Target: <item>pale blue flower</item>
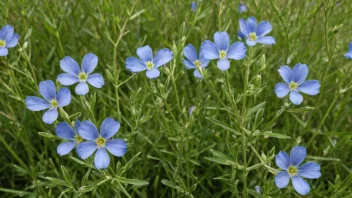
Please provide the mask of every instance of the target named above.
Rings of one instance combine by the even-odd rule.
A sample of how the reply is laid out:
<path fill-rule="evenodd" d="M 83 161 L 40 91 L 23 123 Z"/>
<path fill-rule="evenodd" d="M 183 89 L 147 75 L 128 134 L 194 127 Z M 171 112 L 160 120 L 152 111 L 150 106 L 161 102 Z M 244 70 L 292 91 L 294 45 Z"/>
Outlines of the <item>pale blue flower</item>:
<path fill-rule="evenodd" d="M 346 58 L 348 59 L 352 59 L 352 42 L 350 42 L 348 46 L 349 50 L 345 55 Z"/>
<path fill-rule="evenodd" d="M 197 3 L 193 1 L 191 4 L 191 11 L 194 12 L 196 11 L 197 7 Z"/>
<path fill-rule="evenodd" d="M 12 48 L 16 46 L 18 42 L 19 38 L 19 35 L 15 33 L 14 34 L 14 29 L 13 27 L 9 25 L 5 25 L 0 31 L 0 56 L 7 56 L 8 52 L 8 48 Z"/>
<path fill-rule="evenodd" d="M 245 4 L 241 3 L 239 3 L 238 8 L 239 12 L 242 13 L 247 11 L 247 8 Z"/>
<path fill-rule="evenodd" d="M 267 34 L 271 32 L 273 27 L 272 26 L 268 21 L 263 21 L 261 22 L 257 25 L 256 19 L 253 17 L 249 17 L 246 22 L 245 20 L 241 18 L 239 22 L 240 24 L 240 32 L 242 32 L 237 34 L 240 38 L 247 37 L 246 42 L 248 46 L 254 46 L 258 43 L 269 45 L 275 44 L 275 39 L 271 36 L 266 36 Z"/>
<path fill-rule="evenodd" d="M 64 122 L 59 123 L 56 127 L 55 131 L 57 136 L 68 141 L 64 142 L 61 143 L 57 148 L 57 153 L 61 156 L 65 155 L 72 151 L 75 146 L 82 142 L 82 137 L 78 134 L 78 130 L 80 126 L 81 122 L 78 120 L 76 120 L 75 123 L 75 129 L 72 128 L 68 123 Z"/>
<path fill-rule="evenodd" d="M 198 69 L 207 68 L 209 63 L 209 60 L 205 58 L 203 54 L 200 51 L 199 55 L 199 57 L 195 48 L 191 43 L 184 48 L 184 54 L 187 59 L 184 59 L 183 62 L 187 70 L 188 69 L 194 69 L 194 76 L 198 78 L 204 78 L 198 70 L 197 67 L 200 68 Z"/>

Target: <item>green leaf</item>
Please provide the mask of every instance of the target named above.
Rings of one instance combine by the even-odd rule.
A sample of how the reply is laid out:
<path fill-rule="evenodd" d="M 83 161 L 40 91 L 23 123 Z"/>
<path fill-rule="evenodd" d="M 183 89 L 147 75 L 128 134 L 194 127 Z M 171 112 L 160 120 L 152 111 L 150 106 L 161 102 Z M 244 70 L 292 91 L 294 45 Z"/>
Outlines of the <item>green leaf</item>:
<path fill-rule="evenodd" d="M 122 177 L 120 177 L 118 178 L 119 182 L 127 184 L 135 185 L 136 186 L 140 186 L 147 185 L 150 183 L 145 181 L 134 179 L 129 179 Z"/>
<path fill-rule="evenodd" d="M 290 113 L 299 113 L 308 112 L 316 109 L 313 107 L 306 106 L 306 107 L 297 108 L 293 109 L 287 109 L 286 111 Z"/>
<path fill-rule="evenodd" d="M 51 177 L 44 177 L 47 179 L 56 184 L 61 186 L 65 186 L 70 187 L 66 182 L 60 179 Z"/>
<path fill-rule="evenodd" d="M 140 152 L 138 153 L 127 163 L 125 164 L 127 165 L 123 166 L 123 170 L 122 170 L 120 175 L 121 175 L 126 172 L 131 168 L 133 164 L 138 158 L 138 156 L 142 153 Z"/>
<path fill-rule="evenodd" d="M 242 134 L 237 131 L 233 129 L 234 128 L 225 123 L 215 119 L 214 118 L 206 117 L 206 119 L 219 126 L 223 128 L 224 128 L 224 129 L 236 134 L 236 135 L 240 135 Z"/>
<path fill-rule="evenodd" d="M 62 171 L 67 184 L 69 184 L 72 188 L 73 184 L 72 186 L 72 180 L 70 175 L 67 170 L 64 166 L 61 166 L 61 169 Z"/>
<path fill-rule="evenodd" d="M 44 137 L 47 138 L 57 140 L 61 139 L 56 136 L 56 135 L 46 132 L 38 132 L 39 135 Z"/>
<path fill-rule="evenodd" d="M 266 131 L 268 132 L 265 132 L 262 134 L 266 137 L 271 137 L 281 139 L 291 139 L 291 137 L 289 136 L 277 133 L 273 133 L 270 131 Z"/>
<path fill-rule="evenodd" d="M 254 107 L 250 108 L 246 113 L 245 115 L 245 119 L 244 120 L 246 121 L 250 119 L 251 119 L 252 116 L 264 106 L 266 102 L 263 102 L 259 104 Z"/>
<path fill-rule="evenodd" d="M 228 160 L 224 160 L 219 158 L 208 157 L 205 157 L 205 159 L 206 159 L 213 162 L 224 165 L 231 165 L 231 164 Z"/>
<path fill-rule="evenodd" d="M 172 182 L 168 180 L 164 179 L 163 180 L 162 178 L 161 183 L 171 188 L 175 189 L 180 192 L 183 193 L 185 193 L 185 189 L 184 191 L 183 189 Z"/>

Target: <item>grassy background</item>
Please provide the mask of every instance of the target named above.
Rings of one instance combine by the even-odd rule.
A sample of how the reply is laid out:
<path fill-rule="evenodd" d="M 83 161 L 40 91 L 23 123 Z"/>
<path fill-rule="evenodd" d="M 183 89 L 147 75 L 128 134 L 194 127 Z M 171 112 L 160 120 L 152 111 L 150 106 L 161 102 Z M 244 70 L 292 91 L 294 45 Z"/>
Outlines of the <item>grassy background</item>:
<path fill-rule="evenodd" d="M 236 164 L 243 164 L 243 148 L 246 148 L 246 160 L 249 167 L 261 162 L 254 150 L 264 154 L 268 166 L 277 168 L 272 157 L 281 150 L 288 152 L 295 145 L 307 146 L 308 158 L 321 164 L 322 178 L 310 181 L 311 193 L 305 197 L 350 197 L 352 181 L 351 98 L 351 62 L 343 57 L 352 34 L 352 4 L 346 0 L 270 0 L 266 1 L 252 0 L 246 1 L 248 12 L 238 13 L 238 0 L 204 1 L 195 14 L 191 12 L 190 1 L 157 0 L 139 1 L 121 0 L 93 1 L 5 0 L 0 2 L 0 25 L 11 24 L 20 36 L 19 45 L 9 51 L 9 56 L 0 58 L 0 193 L 2 197 L 13 197 L 19 195 L 34 197 L 193 197 L 242 197 L 245 187 L 249 197 L 262 196 L 254 192 L 254 185 L 260 185 L 264 195 L 274 197 L 300 197 L 291 187 L 278 190 L 273 182 L 274 175 L 261 165 L 244 176 L 243 172 L 237 165 L 224 165 L 227 157 Z M 92 157 L 85 161 L 79 161 L 75 152 L 63 157 L 56 154 L 56 148 L 60 141 L 49 134 L 54 134 L 55 125 L 46 125 L 41 121 L 42 112 L 32 112 L 26 109 L 24 100 L 27 95 L 39 96 L 38 85 L 40 81 L 48 79 L 55 80 L 58 74 L 62 73 L 58 63 L 65 56 L 71 56 L 80 63 L 84 55 L 90 51 L 99 57 L 99 64 L 95 71 L 104 75 L 106 85 L 101 89 L 90 88 L 89 94 L 84 98 L 77 97 L 71 85 L 73 100 L 65 109 L 74 121 L 75 113 L 81 112 L 80 120 L 88 119 L 88 113 L 93 111 L 98 127 L 107 116 L 120 120 L 122 126 L 117 137 L 126 139 L 129 145 L 127 154 L 123 158 L 112 157 L 109 169 L 105 171 L 98 171 L 91 167 Z M 275 37 L 277 43 L 272 46 L 258 46 L 252 52 L 252 61 L 232 61 L 230 71 L 222 74 L 212 63 L 208 71 L 208 80 L 196 80 L 191 71 L 186 71 L 182 63 L 182 48 L 191 42 L 197 49 L 206 38 L 212 40 L 215 31 L 227 31 L 232 42 L 238 40 L 236 34 L 239 28 L 238 19 L 255 16 L 258 21 L 268 20 L 274 27 L 270 35 Z M 277 113 L 287 101 L 287 109 L 297 109 L 285 99 L 278 99 L 274 92 L 274 85 L 282 80 L 277 71 L 278 67 L 286 64 L 292 67 L 299 62 L 307 64 L 310 68 L 308 79 L 319 79 L 322 85 L 320 94 L 316 96 L 304 96 L 302 107 L 310 106 L 316 109 L 298 113 L 284 112 L 276 117 Z M 155 50 L 166 47 L 174 51 L 174 60 L 163 68 L 158 80 L 148 80 L 143 72 L 134 76 L 125 69 L 124 61 L 129 56 L 135 56 L 137 48 L 148 44 Z M 247 142 L 243 145 L 242 136 L 236 132 L 240 124 L 230 112 L 224 111 L 222 102 L 230 108 L 234 100 L 229 99 L 229 95 L 238 99 L 237 108 L 247 110 L 259 104 L 264 104 L 253 111 L 243 127 L 248 130 Z M 244 108 L 243 95 L 245 65 L 251 62 L 249 79 L 261 74 L 261 82 L 252 83 Z M 261 134 L 266 131 L 287 135 L 279 138 L 253 135 L 256 129 Z M 196 109 L 193 115 L 189 116 L 188 109 L 194 105 Z M 264 53 L 267 61 L 259 61 Z M 233 130 L 224 130 L 225 124 Z M 215 151 L 228 155 L 223 156 Z"/>

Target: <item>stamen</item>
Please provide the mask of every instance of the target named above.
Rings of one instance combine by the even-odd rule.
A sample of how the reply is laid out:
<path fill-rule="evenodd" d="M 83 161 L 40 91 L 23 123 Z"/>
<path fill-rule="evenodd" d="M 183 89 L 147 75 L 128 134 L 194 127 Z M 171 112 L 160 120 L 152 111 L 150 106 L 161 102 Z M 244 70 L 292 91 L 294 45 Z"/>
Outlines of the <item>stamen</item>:
<path fill-rule="evenodd" d="M 0 38 L 0 47 L 5 47 L 6 45 L 6 41 L 5 40 L 1 40 Z"/>
<path fill-rule="evenodd" d="M 154 66 L 154 64 L 150 61 L 149 60 L 146 64 L 146 65 L 148 69 L 149 70 L 153 68 Z"/>
<path fill-rule="evenodd" d="M 221 59 L 225 59 L 227 54 L 227 52 L 223 50 L 222 49 L 219 53 L 219 55 Z"/>
<path fill-rule="evenodd" d="M 257 40 L 257 36 L 255 32 L 251 32 L 249 35 L 249 39 L 252 41 L 253 41 Z"/>

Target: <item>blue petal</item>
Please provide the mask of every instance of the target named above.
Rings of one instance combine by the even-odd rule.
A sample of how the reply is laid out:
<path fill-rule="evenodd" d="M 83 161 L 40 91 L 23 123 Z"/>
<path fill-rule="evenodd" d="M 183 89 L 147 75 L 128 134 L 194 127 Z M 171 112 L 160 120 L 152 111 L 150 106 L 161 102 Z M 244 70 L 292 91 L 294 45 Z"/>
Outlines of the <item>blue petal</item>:
<path fill-rule="evenodd" d="M 246 12 L 247 10 L 247 9 L 246 5 L 245 5 L 241 3 L 240 3 L 238 7 L 240 13 Z"/>
<path fill-rule="evenodd" d="M 149 70 L 146 72 L 146 76 L 150 79 L 156 78 L 160 76 L 160 71 L 156 68 L 152 68 L 154 69 Z"/>
<path fill-rule="evenodd" d="M 211 60 L 220 58 L 219 57 L 219 51 L 215 44 L 212 42 L 208 40 L 207 40 L 203 42 L 201 46 L 201 52 L 204 56 L 205 58 Z"/>
<path fill-rule="evenodd" d="M 196 69 L 194 71 L 194 76 L 198 78 L 203 78 L 203 77 L 200 72 Z"/>
<path fill-rule="evenodd" d="M 243 42 L 236 42 L 230 46 L 227 52 L 226 58 L 228 58 L 236 60 L 240 60 L 244 58 L 245 58 L 246 54 L 246 50 L 247 50 Z"/>
<path fill-rule="evenodd" d="M 53 99 L 56 99 L 56 90 L 54 82 L 50 80 L 48 80 L 40 82 L 39 86 L 39 90 L 41 94 L 45 99 L 49 101 Z"/>
<path fill-rule="evenodd" d="M 69 142 L 64 142 L 60 144 L 57 148 L 57 153 L 61 156 L 66 155 L 73 150 L 76 145 L 77 144 L 73 141 L 67 141 Z"/>
<path fill-rule="evenodd" d="M 166 48 L 159 50 L 156 54 L 153 61 L 154 63 L 154 67 L 157 68 L 161 66 L 166 64 L 172 60 L 173 56 L 173 52 L 168 49 L 169 48 Z"/>
<path fill-rule="evenodd" d="M 68 56 L 65 57 L 65 58 L 60 61 L 60 68 L 64 71 L 68 73 L 73 75 L 78 76 L 78 75 L 80 72 L 80 68 L 76 61 L 70 57 Z"/>
<path fill-rule="evenodd" d="M 218 49 L 219 50 L 223 50 L 227 51 L 230 43 L 229 34 L 228 36 L 227 32 L 216 32 L 214 35 L 214 41 Z"/>
<path fill-rule="evenodd" d="M 251 32 L 249 26 L 248 26 L 246 21 L 245 20 L 241 18 L 239 21 L 241 33 L 242 32 L 247 38 Z"/>
<path fill-rule="evenodd" d="M 298 168 L 298 175 L 302 177 L 312 179 L 316 179 L 321 177 L 320 166 L 318 163 L 312 162 L 308 162 Z"/>
<path fill-rule="evenodd" d="M 251 16 L 253 17 L 248 18 L 247 20 L 247 24 L 250 30 L 250 32 L 256 32 L 257 28 L 257 23 L 255 17 Z"/>
<path fill-rule="evenodd" d="M 94 152 L 98 147 L 95 141 L 89 141 L 87 142 L 83 142 L 78 145 L 76 149 L 78 155 L 81 159 L 85 159 L 92 155 Z"/>
<path fill-rule="evenodd" d="M 315 95 L 319 93 L 320 91 L 320 85 L 319 81 L 315 80 L 311 80 L 304 82 L 298 86 L 298 91 L 305 93 L 309 95 Z"/>
<path fill-rule="evenodd" d="M 196 68 L 194 64 L 188 60 L 184 59 L 183 62 L 185 66 L 186 69 L 195 69 Z"/>
<path fill-rule="evenodd" d="M 84 95 L 88 93 L 89 92 L 89 88 L 86 82 L 81 82 L 76 86 L 75 90 L 78 95 Z"/>
<path fill-rule="evenodd" d="M 0 39 L 5 40 L 6 42 L 13 37 L 14 32 L 14 28 L 13 27 L 9 25 L 6 25 L 1 29 L 0 34 Z"/>
<path fill-rule="evenodd" d="M 209 64 L 210 60 L 205 58 L 203 53 L 200 52 L 199 57 L 200 57 L 199 61 L 200 60 L 202 67 L 207 68 Z"/>
<path fill-rule="evenodd" d="M 79 135 L 81 135 L 83 139 L 90 140 L 96 140 L 99 136 L 98 131 L 95 125 L 91 122 L 87 120 L 82 122 L 78 130 Z"/>
<path fill-rule="evenodd" d="M 308 183 L 302 178 L 298 176 L 293 176 L 292 179 L 292 183 L 294 188 L 299 194 L 304 195 L 308 194 L 310 191 L 310 187 Z"/>
<path fill-rule="evenodd" d="M 25 100 L 26 106 L 29 110 L 34 111 L 39 111 L 50 108 L 51 106 L 51 104 L 47 101 L 43 99 L 33 96 L 27 96 Z"/>
<path fill-rule="evenodd" d="M 145 63 L 153 60 L 153 54 L 152 50 L 149 45 L 145 46 L 144 46 L 137 49 L 137 54 L 140 59 L 144 62 L 145 62 Z"/>
<path fill-rule="evenodd" d="M 290 153 L 290 165 L 297 166 L 298 166 L 303 162 L 306 157 L 306 148 L 302 146 L 297 146 L 293 147 Z"/>
<path fill-rule="evenodd" d="M 304 81 L 306 78 L 308 74 L 308 69 L 307 65 L 299 63 L 296 65 L 295 65 L 292 71 L 293 75 L 292 81 L 299 83 L 305 82 Z"/>
<path fill-rule="evenodd" d="M 237 32 L 237 37 L 242 40 L 246 38 L 246 35 L 245 35 L 240 31 Z"/>
<path fill-rule="evenodd" d="M 147 68 L 144 62 L 134 57 L 128 57 L 126 60 L 126 68 L 131 71 L 134 72 L 140 72 L 146 70 Z"/>
<path fill-rule="evenodd" d="M 121 157 L 122 156 L 126 153 L 127 149 L 127 146 L 125 141 L 121 139 L 114 139 L 112 140 L 108 140 L 105 145 L 106 149 L 115 156 Z"/>
<path fill-rule="evenodd" d="M 6 48 L 0 47 L 0 56 L 7 56 L 8 52 L 8 49 Z"/>
<path fill-rule="evenodd" d="M 261 190 L 260 186 L 255 186 L 256 192 L 261 194 Z"/>
<path fill-rule="evenodd" d="M 217 65 L 220 70 L 225 71 L 229 69 L 230 67 L 230 63 L 228 59 L 220 59 L 219 61 L 218 59 Z"/>
<path fill-rule="evenodd" d="M 255 46 L 257 44 L 257 40 L 253 40 L 253 41 L 249 39 L 246 39 L 246 42 L 248 46 Z"/>
<path fill-rule="evenodd" d="M 184 49 L 184 56 L 189 60 L 192 62 L 196 61 L 197 59 L 198 61 L 198 57 L 197 52 L 195 48 L 192 44 L 187 45 Z"/>
<path fill-rule="evenodd" d="M 89 75 L 95 68 L 97 66 L 98 62 L 98 58 L 95 54 L 89 53 L 85 55 L 82 61 L 82 71 L 86 72 L 85 73 Z"/>
<path fill-rule="evenodd" d="M 97 169 L 104 169 L 108 168 L 110 162 L 110 158 L 108 154 L 105 149 L 106 148 L 100 148 L 96 153 L 94 159 L 94 164 Z"/>
<path fill-rule="evenodd" d="M 58 106 L 61 107 L 68 106 L 66 105 L 70 104 L 71 98 L 71 94 L 68 88 L 64 87 L 65 88 L 62 88 L 58 91 L 57 96 Z"/>
<path fill-rule="evenodd" d="M 352 59 L 352 51 L 350 51 L 348 52 L 344 55 L 347 59 Z M 1 53 L 0 52 L 0 54 L 1 54 Z"/>
<path fill-rule="evenodd" d="M 352 42 L 350 42 L 348 47 L 350 51 L 351 50 L 352 52 Z"/>
<path fill-rule="evenodd" d="M 74 140 L 75 138 L 76 133 L 75 132 L 70 125 L 65 122 L 60 122 L 62 123 L 59 123 L 56 127 L 55 131 L 57 136 L 63 139 L 70 140 Z"/>
<path fill-rule="evenodd" d="M 19 37 L 19 35 L 18 34 L 14 34 L 12 38 L 7 41 L 6 42 L 6 47 L 9 48 L 15 47 L 18 43 Z"/>
<path fill-rule="evenodd" d="M 281 188 L 285 188 L 288 185 L 290 178 L 289 174 L 285 171 L 282 171 L 278 173 L 275 176 L 275 183 L 277 187 L 281 189 Z"/>
<path fill-rule="evenodd" d="M 257 27 L 257 29 L 256 33 L 258 37 L 260 37 L 264 36 L 270 32 L 271 32 L 273 28 L 271 24 L 267 21 L 262 21 L 262 23 L 261 21 Z"/>
<path fill-rule="evenodd" d="M 80 128 L 81 122 L 77 119 L 76 118 L 75 124 L 74 128 L 75 126 L 75 132 L 78 132 L 79 126 Z"/>
<path fill-rule="evenodd" d="M 271 36 L 261 36 L 263 37 L 259 37 L 256 41 L 259 43 L 267 45 L 272 45 L 276 43 L 274 38 Z"/>
<path fill-rule="evenodd" d="M 290 91 L 289 87 L 287 83 L 280 83 L 276 84 L 275 88 L 275 92 L 278 97 L 281 98 L 285 97 Z"/>
<path fill-rule="evenodd" d="M 291 68 L 285 65 L 286 66 L 281 66 L 278 70 L 278 71 L 280 75 L 286 83 L 289 83 L 287 84 L 291 83 L 292 79 L 292 72 Z"/>
<path fill-rule="evenodd" d="M 290 164 L 290 159 L 287 153 L 282 151 L 280 151 L 278 155 L 275 156 L 275 158 L 276 162 L 275 160 L 277 166 L 284 170 L 287 170 L 289 168 Z"/>
<path fill-rule="evenodd" d="M 78 76 L 76 75 L 74 75 L 66 73 L 61 73 L 63 74 L 59 74 L 57 78 L 60 83 L 65 86 L 71 85 L 75 83 L 79 82 Z"/>
<path fill-rule="evenodd" d="M 42 117 L 43 122 L 47 124 L 51 124 L 56 120 L 58 116 L 58 112 L 56 108 L 55 109 L 51 109 L 45 112 L 43 116 Z"/>
<path fill-rule="evenodd" d="M 191 11 L 194 12 L 196 11 L 197 6 L 196 2 L 192 2 L 191 5 Z"/>
<path fill-rule="evenodd" d="M 88 83 L 97 88 L 101 88 L 104 84 L 104 79 L 101 74 L 96 74 L 98 73 L 90 75 L 89 74 L 87 81 Z"/>
<path fill-rule="evenodd" d="M 290 97 L 291 102 L 296 105 L 300 105 L 302 103 L 303 99 L 303 97 L 299 92 L 292 90 L 289 97 Z"/>
<path fill-rule="evenodd" d="M 107 118 L 102 122 L 101 126 L 100 131 L 101 136 L 107 139 L 109 139 L 117 133 L 120 128 L 120 122 L 115 121 L 113 118 Z"/>

